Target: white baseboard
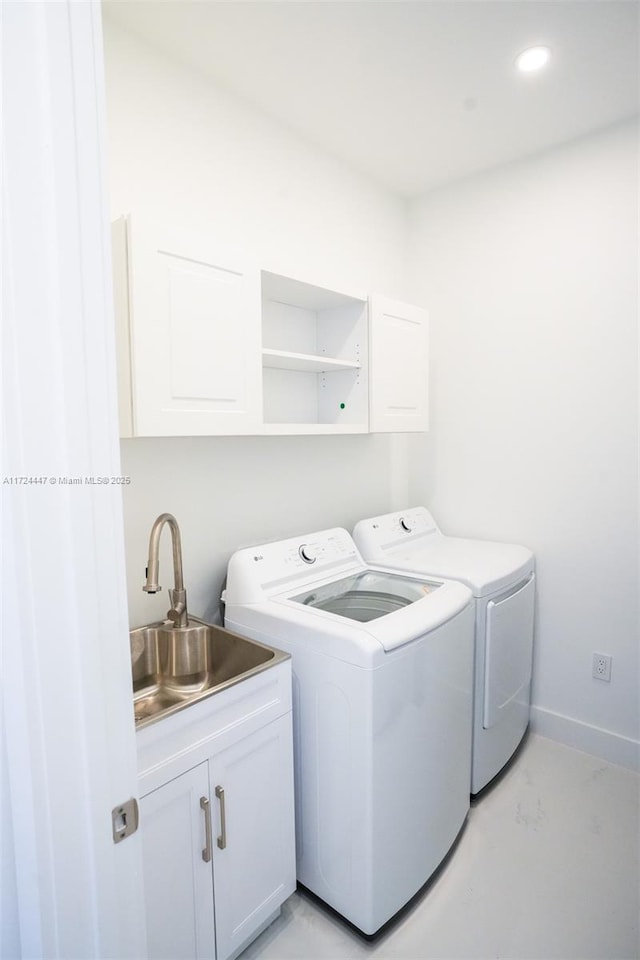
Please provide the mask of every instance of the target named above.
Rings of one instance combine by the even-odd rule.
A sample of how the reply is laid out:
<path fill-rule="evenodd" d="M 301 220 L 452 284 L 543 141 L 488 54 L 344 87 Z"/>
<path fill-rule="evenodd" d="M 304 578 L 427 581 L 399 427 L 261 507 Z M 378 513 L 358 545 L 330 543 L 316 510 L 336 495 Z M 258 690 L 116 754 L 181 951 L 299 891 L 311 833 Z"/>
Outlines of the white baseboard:
<path fill-rule="evenodd" d="M 532 705 L 530 727 L 532 732 L 603 759 L 609 762 L 640 772 L 640 741 L 629 738 Z"/>

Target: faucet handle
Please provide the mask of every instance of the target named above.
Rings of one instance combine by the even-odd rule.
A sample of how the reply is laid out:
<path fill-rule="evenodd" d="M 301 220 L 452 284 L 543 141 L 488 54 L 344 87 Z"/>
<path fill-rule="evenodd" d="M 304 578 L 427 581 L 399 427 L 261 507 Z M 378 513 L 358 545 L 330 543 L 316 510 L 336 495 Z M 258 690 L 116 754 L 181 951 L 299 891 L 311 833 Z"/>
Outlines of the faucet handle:
<path fill-rule="evenodd" d="M 185 612 L 183 604 L 178 604 L 167 611 L 167 619 L 172 621 L 174 626 L 183 626 L 182 621 L 184 612 Z"/>
<path fill-rule="evenodd" d="M 182 590 L 169 590 L 171 607 L 167 614 L 167 618 L 173 622 L 174 626 L 183 627 L 187 626 L 188 622 L 187 615 L 186 592 L 183 588 Z"/>

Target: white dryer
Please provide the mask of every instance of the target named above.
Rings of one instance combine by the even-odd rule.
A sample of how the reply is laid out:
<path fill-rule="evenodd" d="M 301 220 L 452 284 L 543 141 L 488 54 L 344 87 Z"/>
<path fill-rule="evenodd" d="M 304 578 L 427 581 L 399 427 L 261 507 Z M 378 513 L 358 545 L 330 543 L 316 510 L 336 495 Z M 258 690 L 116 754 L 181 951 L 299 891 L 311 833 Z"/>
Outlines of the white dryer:
<path fill-rule="evenodd" d="M 226 627 L 246 636 L 268 642 L 292 654 L 294 706 L 294 754 L 298 880 L 367 935 L 376 932 L 424 885 L 453 845 L 469 810 L 473 657 L 473 616 L 471 592 L 464 585 L 439 579 L 400 575 L 365 565 L 346 529 L 335 529 L 240 550 L 230 558 L 224 601 Z"/>
<path fill-rule="evenodd" d="M 443 577 L 460 580 L 472 590 L 475 600 L 475 657 L 474 706 L 471 793 L 476 794 L 497 775 L 513 754 L 529 724 L 533 642 L 535 577 L 533 553 L 519 545 L 444 536 L 426 507 L 415 508 L 360 521 L 353 530 L 354 540 L 365 560 L 414 575 Z"/>

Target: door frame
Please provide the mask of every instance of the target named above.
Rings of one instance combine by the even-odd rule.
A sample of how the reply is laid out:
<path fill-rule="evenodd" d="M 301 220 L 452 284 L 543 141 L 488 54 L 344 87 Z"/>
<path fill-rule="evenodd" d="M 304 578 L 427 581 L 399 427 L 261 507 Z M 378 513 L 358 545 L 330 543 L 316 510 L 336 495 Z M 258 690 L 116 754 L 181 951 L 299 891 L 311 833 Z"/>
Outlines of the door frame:
<path fill-rule="evenodd" d="M 3 880 L 12 877 L 2 919 L 15 933 L 13 944 L 23 957 L 74 958 L 114 957 L 139 959 L 146 955 L 140 835 L 113 843 L 111 810 L 137 792 L 136 742 L 132 707 L 121 484 L 97 480 L 121 477 L 106 171 L 106 119 L 101 14 L 98 0 L 2 4 L 3 106 L 2 122 L 3 400 L 2 482 L 3 539 L 1 683 L 1 710 L 6 750 L 0 750 L 3 821 Z M 45 482 L 24 483 L 34 476 Z"/>

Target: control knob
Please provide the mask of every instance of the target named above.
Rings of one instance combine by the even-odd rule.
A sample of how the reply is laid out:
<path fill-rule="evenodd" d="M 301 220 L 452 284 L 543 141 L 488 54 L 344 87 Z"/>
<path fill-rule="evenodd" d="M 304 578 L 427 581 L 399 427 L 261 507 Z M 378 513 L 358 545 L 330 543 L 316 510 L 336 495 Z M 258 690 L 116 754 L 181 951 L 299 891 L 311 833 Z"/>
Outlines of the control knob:
<path fill-rule="evenodd" d="M 299 554 L 303 561 L 310 564 L 316 562 L 316 557 L 313 553 L 310 547 L 306 544 L 302 544 L 299 548 Z"/>
<path fill-rule="evenodd" d="M 403 530 L 407 532 L 411 532 L 411 527 L 410 525 L 405 518 L 401 518 L 400 521 L 400 525 Z"/>

